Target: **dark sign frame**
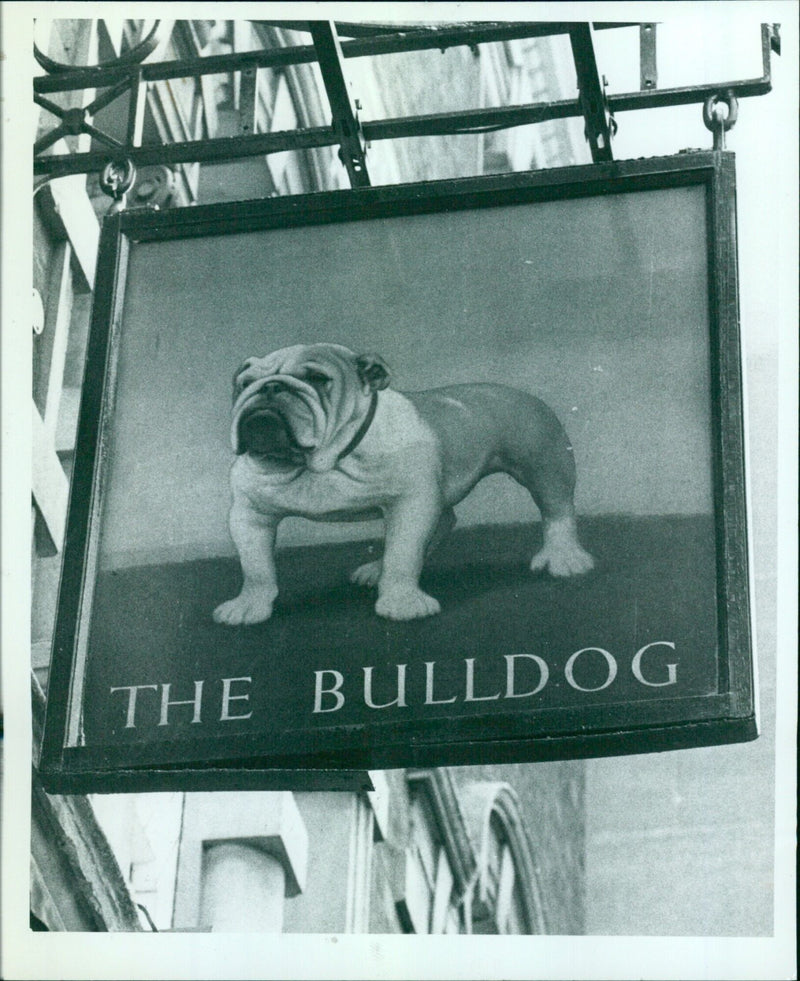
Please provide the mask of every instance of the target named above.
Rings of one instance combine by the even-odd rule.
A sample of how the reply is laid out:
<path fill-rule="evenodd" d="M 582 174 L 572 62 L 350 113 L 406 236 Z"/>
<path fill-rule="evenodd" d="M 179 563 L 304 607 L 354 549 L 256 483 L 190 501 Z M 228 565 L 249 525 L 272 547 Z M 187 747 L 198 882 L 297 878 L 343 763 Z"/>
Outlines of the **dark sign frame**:
<path fill-rule="evenodd" d="M 411 185 L 372 188 L 181 209 L 169 212 L 127 211 L 107 218 L 103 226 L 78 432 L 76 465 L 72 486 L 40 767 L 46 789 L 63 793 L 220 789 L 351 789 L 370 786 L 366 769 L 499 762 L 517 762 L 649 752 L 743 741 L 757 737 L 748 565 L 741 354 L 738 315 L 734 159 L 731 153 L 693 152 L 671 157 Z M 140 243 L 186 241 L 214 236 L 487 209 L 688 187 L 704 188 L 707 268 L 710 429 L 716 610 L 717 678 L 711 693 L 601 704 L 546 707 L 523 712 L 440 717 L 418 722 L 333 723 L 311 734 L 313 749 L 304 749 L 303 727 L 284 733 L 197 736 L 191 730 L 176 740 L 88 746 L 82 733 L 82 703 L 71 694 L 81 689 L 86 654 L 81 652 L 96 567 L 107 436 L 115 395 L 114 370 L 131 249 Z M 245 697 L 232 678 L 225 691 L 229 701 Z"/>

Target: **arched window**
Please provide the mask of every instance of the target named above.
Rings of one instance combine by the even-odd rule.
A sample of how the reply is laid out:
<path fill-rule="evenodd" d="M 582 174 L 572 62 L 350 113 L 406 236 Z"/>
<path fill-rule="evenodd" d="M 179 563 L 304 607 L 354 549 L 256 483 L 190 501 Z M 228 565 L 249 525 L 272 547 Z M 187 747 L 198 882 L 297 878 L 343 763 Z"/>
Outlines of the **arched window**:
<path fill-rule="evenodd" d="M 469 912 L 470 886 L 475 874 L 476 864 L 453 781 L 447 769 L 408 770 L 409 796 L 409 843 L 406 851 L 403 890 L 395 903 L 405 932 L 426 933 L 470 933 Z"/>
<path fill-rule="evenodd" d="M 471 925 L 473 933 L 496 934 L 537 934 L 547 932 L 532 853 L 515 792 L 508 784 L 497 782 L 476 782 L 461 788 L 459 796 L 470 838 L 477 857 L 477 871 L 471 902 Z"/>
<path fill-rule="evenodd" d="M 516 794 L 507 783 L 484 781 L 457 786 L 447 770 L 408 770 L 410 790 L 410 845 L 406 854 L 404 889 L 397 905 L 406 932 L 432 933 L 534 934 L 546 932 L 533 858 Z"/>

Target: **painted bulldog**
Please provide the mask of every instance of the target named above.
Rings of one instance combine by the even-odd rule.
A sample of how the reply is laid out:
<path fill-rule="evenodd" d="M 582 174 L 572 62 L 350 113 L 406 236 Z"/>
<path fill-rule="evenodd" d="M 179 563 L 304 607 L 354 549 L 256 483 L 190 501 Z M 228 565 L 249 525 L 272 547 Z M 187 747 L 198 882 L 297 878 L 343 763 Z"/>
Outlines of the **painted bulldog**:
<path fill-rule="evenodd" d="M 454 507 L 485 475 L 506 472 L 528 490 L 542 515 L 544 546 L 533 558 L 530 568 L 565 577 L 589 571 L 594 562 L 577 540 L 573 501 L 575 470 L 572 448 L 555 414 L 540 400 L 524 392 L 497 384 L 462 384 L 407 394 L 390 389 L 388 367 L 378 355 L 356 354 L 341 345 L 324 343 L 286 347 L 262 358 L 250 357 L 234 374 L 232 445 L 237 456 L 231 471 L 232 502 L 229 527 L 241 561 L 244 581 L 239 595 L 215 608 L 214 620 L 228 625 L 251 624 L 269 619 L 278 590 L 274 556 L 277 527 L 284 517 L 294 515 L 320 521 L 385 519 L 384 557 L 359 567 L 350 576 L 354 583 L 377 588 L 376 614 L 399 622 L 436 614 L 440 609 L 438 602 L 418 587 L 424 558 L 455 525 Z"/>

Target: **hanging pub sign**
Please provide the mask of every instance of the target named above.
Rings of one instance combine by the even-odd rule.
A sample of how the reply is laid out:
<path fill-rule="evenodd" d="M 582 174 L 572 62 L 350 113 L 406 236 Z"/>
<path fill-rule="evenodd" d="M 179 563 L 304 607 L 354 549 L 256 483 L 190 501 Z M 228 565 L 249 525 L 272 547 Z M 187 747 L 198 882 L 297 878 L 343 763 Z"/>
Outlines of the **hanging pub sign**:
<path fill-rule="evenodd" d="M 697 152 L 667 158 L 197 207 L 169 212 L 129 211 L 106 219 L 102 234 L 49 692 L 41 775 L 49 789 L 68 792 L 254 787 L 351 787 L 368 785 L 367 769 L 553 759 L 646 752 L 748 740 L 756 736 L 746 539 L 741 364 L 737 303 L 734 162 L 731 154 Z"/>

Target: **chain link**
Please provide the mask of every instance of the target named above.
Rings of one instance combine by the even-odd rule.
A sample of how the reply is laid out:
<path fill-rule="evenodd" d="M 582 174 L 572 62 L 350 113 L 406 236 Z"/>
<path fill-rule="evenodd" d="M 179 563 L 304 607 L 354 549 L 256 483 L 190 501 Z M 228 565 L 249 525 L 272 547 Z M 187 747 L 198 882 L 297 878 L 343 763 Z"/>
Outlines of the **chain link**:
<path fill-rule="evenodd" d="M 114 214 L 124 209 L 126 204 L 126 195 L 136 179 L 136 167 L 129 158 L 122 158 L 108 161 L 102 171 L 99 180 L 100 188 L 104 193 L 113 198 L 113 202 L 107 214 Z"/>
<path fill-rule="evenodd" d="M 738 100 L 731 90 L 710 95 L 705 101 L 703 108 L 703 124 L 713 133 L 713 150 L 723 150 L 725 146 L 725 133 L 735 125 L 738 117 Z M 722 108 L 727 106 L 727 114 Z"/>

